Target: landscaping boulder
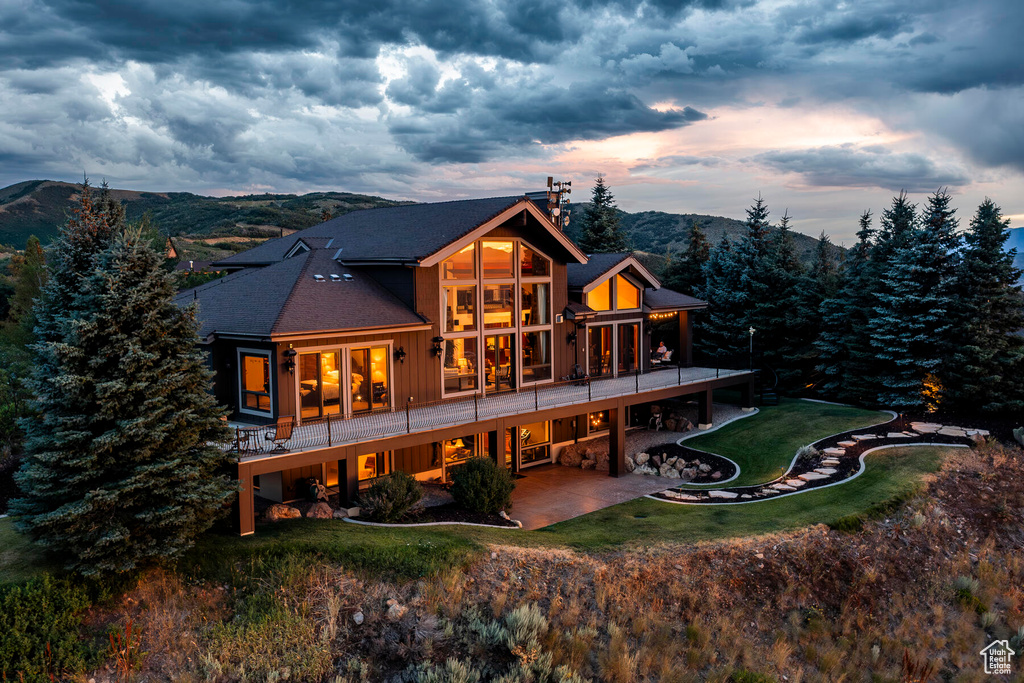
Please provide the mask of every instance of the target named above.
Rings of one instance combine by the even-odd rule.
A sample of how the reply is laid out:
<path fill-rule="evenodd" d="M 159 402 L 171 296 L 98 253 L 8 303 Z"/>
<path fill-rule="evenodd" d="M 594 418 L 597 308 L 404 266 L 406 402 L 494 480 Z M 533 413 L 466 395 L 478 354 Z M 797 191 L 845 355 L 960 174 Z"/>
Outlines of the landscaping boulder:
<path fill-rule="evenodd" d="M 333 519 L 343 519 L 349 516 L 346 509 L 339 509 L 333 511 Z"/>
<path fill-rule="evenodd" d="M 665 471 L 662 476 L 664 476 L 669 479 L 681 479 L 680 475 L 678 471 L 671 467 L 668 467 Z"/>
<path fill-rule="evenodd" d="M 686 461 L 681 458 L 677 458 L 674 463 L 672 463 L 673 467 L 678 471 L 682 471 L 686 466 Z"/>
<path fill-rule="evenodd" d="M 307 511 L 306 516 L 307 518 L 318 519 L 332 519 L 334 516 L 332 508 L 325 502 L 321 501 L 316 503 Z"/>
<path fill-rule="evenodd" d="M 627 472 L 632 472 L 636 469 L 636 464 L 630 456 L 625 459 L 625 468 Z"/>
<path fill-rule="evenodd" d="M 697 476 L 698 470 L 692 467 L 687 467 L 679 471 L 682 479 L 691 480 Z"/>
<path fill-rule="evenodd" d="M 265 512 L 265 518 L 269 521 L 275 522 L 285 519 L 294 519 L 301 518 L 301 512 L 296 508 L 282 504 L 274 504 Z"/>
<path fill-rule="evenodd" d="M 388 607 L 386 615 L 389 621 L 399 621 L 406 613 L 408 609 L 396 600 L 388 600 Z"/>
<path fill-rule="evenodd" d="M 716 481 L 722 478 L 723 474 L 719 471 L 715 471 L 717 472 L 713 472 L 710 476 L 711 479 Z"/>
<path fill-rule="evenodd" d="M 698 466 L 698 470 L 702 473 L 709 473 L 712 469 L 710 465 L 705 463 L 700 463 Z"/>
<path fill-rule="evenodd" d="M 663 424 L 664 424 L 666 430 L 671 431 L 676 431 L 677 422 L 674 418 L 669 418 L 664 420 Z"/>
<path fill-rule="evenodd" d="M 635 459 L 636 465 L 642 465 L 648 462 L 650 458 L 649 454 L 645 452 L 641 452 L 636 454 Z"/>
<path fill-rule="evenodd" d="M 650 461 L 653 467 L 659 468 L 662 464 L 662 457 L 658 455 L 655 455 L 651 457 Z"/>
<path fill-rule="evenodd" d="M 563 448 L 559 455 L 559 461 L 562 465 L 570 467 L 579 467 L 583 459 L 583 449 L 580 444 L 572 444 Z"/>
<path fill-rule="evenodd" d="M 580 465 L 582 469 L 595 469 L 596 465 L 596 461 L 587 459 L 581 461 Z"/>

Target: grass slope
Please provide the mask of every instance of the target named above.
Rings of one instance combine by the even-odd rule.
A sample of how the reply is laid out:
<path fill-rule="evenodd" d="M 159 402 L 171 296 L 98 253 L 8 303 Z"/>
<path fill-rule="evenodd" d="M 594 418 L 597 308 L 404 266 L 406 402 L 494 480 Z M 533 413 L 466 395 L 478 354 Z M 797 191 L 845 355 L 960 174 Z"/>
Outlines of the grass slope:
<path fill-rule="evenodd" d="M 832 434 L 885 422 L 892 418 L 888 413 L 801 400 L 783 399 L 778 406 L 763 406 L 756 415 L 739 420 L 711 433 L 686 440 L 684 444 L 689 447 L 722 455 L 738 463 L 741 471 L 739 478 L 729 484 L 733 486 L 752 485 L 775 479 L 787 470 L 797 450 L 802 446 Z"/>

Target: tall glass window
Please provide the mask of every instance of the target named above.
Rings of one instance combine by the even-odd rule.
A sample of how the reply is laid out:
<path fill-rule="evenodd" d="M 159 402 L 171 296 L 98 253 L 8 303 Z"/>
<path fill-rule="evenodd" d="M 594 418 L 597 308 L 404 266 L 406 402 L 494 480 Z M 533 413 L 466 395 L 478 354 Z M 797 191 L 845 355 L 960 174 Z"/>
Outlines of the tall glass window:
<path fill-rule="evenodd" d="M 616 275 L 616 305 L 617 309 L 621 310 L 640 309 L 640 289 L 634 285 L 627 279 L 621 275 Z"/>
<path fill-rule="evenodd" d="M 639 324 L 635 323 L 618 324 L 618 373 L 625 373 L 633 372 L 638 366 L 639 338 Z"/>
<path fill-rule="evenodd" d="M 520 426 L 521 465 L 527 465 L 550 460 L 550 422 L 545 421 Z"/>
<path fill-rule="evenodd" d="M 445 311 L 445 332 L 476 331 L 476 285 L 466 285 L 464 286 L 443 286 L 443 303 Z"/>
<path fill-rule="evenodd" d="M 595 326 L 588 328 L 589 371 L 590 377 L 598 377 L 612 374 L 612 354 L 613 338 L 611 325 Z"/>
<path fill-rule="evenodd" d="M 550 296 L 548 283 L 526 283 L 521 286 L 521 314 L 523 326 L 540 325 L 550 324 Z"/>
<path fill-rule="evenodd" d="M 513 259 L 514 245 L 513 241 L 482 241 L 481 244 L 483 277 L 487 279 L 504 278 L 511 278 L 515 276 Z"/>
<path fill-rule="evenodd" d="M 532 382 L 550 379 L 552 375 L 551 364 L 551 332 L 547 330 L 541 331 L 531 331 L 523 333 L 523 382 Z"/>
<path fill-rule="evenodd" d="M 587 295 L 587 305 L 595 311 L 606 311 L 611 310 L 611 280 L 609 279 L 600 284 Z"/>
<path fill-rule="evenodd" d="M 514 310 L 515 306 L 513 285 L 509 284 L 484 285 L 483 289 L 484 297 L 484 325 L 485 329 L 505 328 L 514 326 Z"/>
<path fill-rule="evenodd" d="M 447 259 L 442 264 L 442 279 L 447 280 L 471 280 L 476 278 L 476 257 L 475 244 L 471 244 Z"/>
<path fill-rule="evenodd" d="M 546 277 L 550 275 L 550 261 L 524 244 L 521 247 L 521 275 L 524 277 Z"/>
<path fill-rule="evenodd" d="M 249 411 L 264 412 L 269 414 L 272 410 L 270 392 L 270 360 L 268 355 L 242 353 L 240 357 L 241 377 L 241 389 L 240 406 Z"/>
<path fill-rule="evenodd" d="M 478 389 L 477 350 L 478 337 L 463 337 L 445 340 L 444 355 L 444 388 L 446 394 Z"/>

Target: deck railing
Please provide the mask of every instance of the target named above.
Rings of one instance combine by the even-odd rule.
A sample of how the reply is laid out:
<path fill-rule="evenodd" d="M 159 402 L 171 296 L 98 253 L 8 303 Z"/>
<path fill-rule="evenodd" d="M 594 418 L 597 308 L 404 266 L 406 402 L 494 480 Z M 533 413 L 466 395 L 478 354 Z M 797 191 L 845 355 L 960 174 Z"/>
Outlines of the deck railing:
<path fill-rule="evenodd" d="M 304 419 L 301 424 L 294 425 L 288 438 L 274 440 L 280 427 L 272 425 L 236 428 L 234 450 L 243 458 L 262 455 L 344 445 L 375 439 L 420 432 L 490 419 L 513 416 L 545 409 L 562 407 L 742 374 L 747 371 L 716 368 L 678 366 L 654 368 L 646 372 L 637 371 L 616 377 L 564 379 L 553 383 L 535 385 L 488 395 L 478 395 L 420 403 L 408 402 L 404 405 L 366 412 L 331 415 L 315 419 Z"/>

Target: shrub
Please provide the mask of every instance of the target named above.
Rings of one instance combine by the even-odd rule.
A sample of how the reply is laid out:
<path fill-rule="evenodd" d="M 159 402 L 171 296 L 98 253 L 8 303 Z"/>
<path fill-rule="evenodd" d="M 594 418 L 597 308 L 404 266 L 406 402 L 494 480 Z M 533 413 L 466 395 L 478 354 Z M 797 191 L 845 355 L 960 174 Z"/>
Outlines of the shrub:
<path fill-rule="evenodd" d="M 511 498 L 515 483 L 510 472 L 505 467 L 499 467 L 490 458 L 473 458 L 457 469 L 452 476 L 451 493 L 456 503 L 468 510 L 484 513 L 493 514 L 511 507 Z"/>
<path fill-rule="evenodd" d="M 84 670 L 89 662 L 90 652 L 79 636 L 80 614 L 91 604 L 87 590 L 79 584 L 43 575 L 24 584 L 0 586 L 0 679 L 30 682 L 63 679 L 66 675 Z"/>
<path fill-rule="evenodd" d="M 398 521 L 422 498 L 423 493 L 421 484 L 412 476 L 404 472 L 398 471 L 388 476 L 379 478 L 360 497 L 360 505 L 365 516 L 373 521 L 391 523 Z"/>
<path fill-rule="evenodd" d="M 812 445 L 805 445 L 798 450 L 796 454 L 796 461 L 802 465 L 809 465 L 820 457 L 820 452 Z"/>

